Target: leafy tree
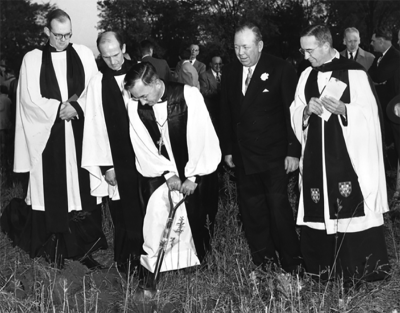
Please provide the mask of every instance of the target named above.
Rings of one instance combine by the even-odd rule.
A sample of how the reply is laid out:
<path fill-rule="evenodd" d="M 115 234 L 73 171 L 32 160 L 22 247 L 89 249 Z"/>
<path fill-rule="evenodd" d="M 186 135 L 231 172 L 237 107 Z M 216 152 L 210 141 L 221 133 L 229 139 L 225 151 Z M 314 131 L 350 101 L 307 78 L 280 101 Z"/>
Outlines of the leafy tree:
<path fill-rule="evenodd" d="M 0 14 L 0 24 L 1 38 L 0 43 L 1 59 L 5 61 L 7 66 L 18 73 L 22 62 L 23 56 L 30 50 L 43 44 L 45 37 L 43 34 L 43 27 L 45 24 L 45 16 L 50 9 L 55 7 L 49 3 L 43 4 L 33 3 L 28 0 L 12 1 L 14 0 L 0 0 L 1 7 Z"/>
<path fill-rule="evenodd" d="M 151 17 L 148 11 L 148 7 L 144 0 L 100 0 L 96 3 L 99 11 L 100 21 L 97 28 L 102 31 L 112 30 L 121 32 L 124 36 L 127 45 L 136 44 L 136 43 L 149 35 L 151 30 Z"/>

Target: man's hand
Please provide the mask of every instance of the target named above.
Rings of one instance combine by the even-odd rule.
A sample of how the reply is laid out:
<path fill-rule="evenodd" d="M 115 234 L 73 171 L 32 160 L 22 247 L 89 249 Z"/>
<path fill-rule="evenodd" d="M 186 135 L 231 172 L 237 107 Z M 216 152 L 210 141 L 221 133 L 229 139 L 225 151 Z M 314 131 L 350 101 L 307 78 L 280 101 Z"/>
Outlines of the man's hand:
<path fill-rule="evenodd" d="M 181 189 L 182 184 L 180 178 L 177 176 L 175 175 L 171 177 L 167 180 L 167 185 L 169 189 L 169 190 L 173 191 L 174 190 L 180 191 Z"/>
<path fill-rule="evenodd" d="M 195 183 L 188 179 L 186 179 L 184 183 L 182 185 L 180 189 L 180 192 L 187 196 L 193 194 L 197 186 L 197 183 Z"/>
<path fill-rule="evenodd" d="M 285 166 L 286 174 L 287 174 L 294 171 L 298 169 L 299 163 L 299 159 L 295 157 L 293 157 L 287 156 L 285 159 Z"/>
<path fill-rule="evenodd" d="M 313 97 L 312 97 L 307 105 L 304 110 L 304 114 L 308 117 L 313 113 L 317 115 L 321 115 L 323 113 L 322 104 L 321 100 L 317 98 Z"/>
<path fill-rule="evenodd" d="M 321 100 L 323 105 L 326 109 L 327 110 L 333 114 L 340 115 L 345 115 L 346 111 L 346 109 L 345 104 L 341 101 L 331 97 L 323 97 Z"/>
<path fill-rule="evenodd" d="M 112 169 L 108 170 L 105 174 L 105 178 L 106 182 L 110 185 L 113 186 L 117 185 L 117 182 L 115 173 L 114 169 Z"/>
<path fill-rule="evenodd" d="M 59 117 L 63 120 L 65 120 L 69 121 L 78 115 L 78 114 L 74 107 L 68 102 L 65 102 L 61 104 L 61 105 Z"/>
<path fill-rule="evenodd" d="M 234 168 L 235 166 L 234 162 L 233 164 L 233 159 L 232 155 L 226 155 L 224 158 L 225 162 L 230 168 Z"/>

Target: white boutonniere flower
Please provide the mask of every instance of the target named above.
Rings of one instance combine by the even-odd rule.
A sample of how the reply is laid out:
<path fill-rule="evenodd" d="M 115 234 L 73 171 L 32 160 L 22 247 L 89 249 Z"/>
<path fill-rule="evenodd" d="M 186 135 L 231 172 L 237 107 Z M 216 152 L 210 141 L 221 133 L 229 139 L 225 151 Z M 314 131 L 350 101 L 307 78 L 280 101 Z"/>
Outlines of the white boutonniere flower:
<path fill-rule="evenodd" d="M 269 74 L 267 73 L 263 73 L 261 76 L 261 80 L 265 81 L 266 80 L 269 78 Z"/>

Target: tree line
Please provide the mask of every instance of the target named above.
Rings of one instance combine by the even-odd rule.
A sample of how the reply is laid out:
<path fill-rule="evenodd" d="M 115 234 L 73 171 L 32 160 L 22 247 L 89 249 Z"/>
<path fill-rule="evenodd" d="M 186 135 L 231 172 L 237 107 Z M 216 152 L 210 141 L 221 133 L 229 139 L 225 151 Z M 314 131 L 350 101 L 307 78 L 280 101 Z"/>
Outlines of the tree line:
<path fill-rule="evenodd" d="M 298 60 L 302 57 L 299 52 L 299 34 L 302 29 L 311 24 L 324 23 L 330 26 L 334 40 L 334 46 L 339 50 L 343 48 L 342 37 L 344 29 L 348 27 L 356 27 L 360 32 L 362 47 L 370 51 L 370 39 L 375 27 L 391 27 L 394 36 L 400 27 L 400 1 L 372 0 L 351 1 L 315 0 L 98 0 L 97 4 L 100 20 L 97 27 L 99 31 L 108 30 L 117 30 L 122 32 L 125 38 L 128 50 L 132 53 L 138 53 L 138 43 L 144 39 L 151 39 L 156 43 L 155 55 L 166 59 L 172 68 L 176 65 L 180 50 L 187 47 L 192 43 L 199 43 L 201 50 L 199 59 L 208 64 L 210 57 L 216 54 L 221 55 L 225 63 L 229 63 L 234 57 L 233 40 L 235 28 L 244 21 L 252 21 L 262 29 L 265 51 L 286 59 Z M 28 0 L 0 0 L 1 7 L 0 14 L 1 22 L 0 27 L 1 35 L 0 48 L 1 58 L 11 67 L 17 70 L 24 54 L 28 51 L 44 43 L 45 38 L 41 32 L 45 23 L 44 15 L 56 5 L 32 3 Z M 397 34 L 392 42 L 397 42 Z"/>

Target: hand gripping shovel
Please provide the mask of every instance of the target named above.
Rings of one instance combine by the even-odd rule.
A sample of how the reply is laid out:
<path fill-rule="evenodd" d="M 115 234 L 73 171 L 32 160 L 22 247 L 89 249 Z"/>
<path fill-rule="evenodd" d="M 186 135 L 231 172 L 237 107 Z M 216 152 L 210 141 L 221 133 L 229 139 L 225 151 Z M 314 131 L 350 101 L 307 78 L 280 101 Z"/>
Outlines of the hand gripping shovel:
<path fill-rule="evenodd" d="M 154 296 L 157 291 L 156 286 L 158 281 L 161 268 L 165 254 L 174 219 L 176 212 L 180 205 L 185 201 L 186 195 L 184 195 L 182 199 L 174 206 L 173 201 L 171 195 L 171 191 L 169 189 L 168 194 L 170 209 L 167 221 L 162 236 L 160 243 L 159 248 L 156 264 L 154 272 L 153 280 L 149 288 L 146 290 L 149 294 L 146 295 L 146 291 L 144 296 L 150 296 L 150 297 Z"/>

